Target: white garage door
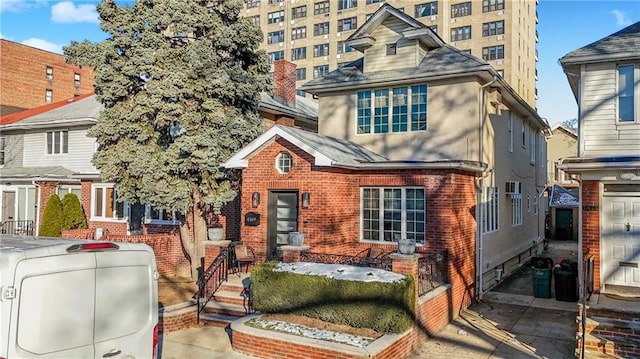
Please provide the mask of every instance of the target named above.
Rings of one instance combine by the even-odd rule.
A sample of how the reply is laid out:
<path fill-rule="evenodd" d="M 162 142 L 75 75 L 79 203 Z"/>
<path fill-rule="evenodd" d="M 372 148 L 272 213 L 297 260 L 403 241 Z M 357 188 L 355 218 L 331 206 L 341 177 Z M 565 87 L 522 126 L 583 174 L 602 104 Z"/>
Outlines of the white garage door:
<path fill-rule="evenodd" d="M 602 279 L 606 289 L 607 285 L 640 287 L 640 193 L 638 185 L 605 185 L 602 208 L 601 240 L 602 248 Z"/>

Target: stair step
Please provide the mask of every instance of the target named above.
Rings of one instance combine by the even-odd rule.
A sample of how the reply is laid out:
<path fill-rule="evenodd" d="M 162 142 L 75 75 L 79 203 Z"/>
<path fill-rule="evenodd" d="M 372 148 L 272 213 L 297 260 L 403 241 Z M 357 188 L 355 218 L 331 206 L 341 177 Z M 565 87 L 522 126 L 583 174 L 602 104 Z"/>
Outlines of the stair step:
<path fill-rule="evenodd" d="M 223 314 L 209 313 L 202 313 L 200 316 L 200 320 L 206 322 L 208 326 L 212 326 L 216 327 L 225 328 L 231 324 L 234 321 L 242 317 L 241 316 L 227 315 Z"/>
<path fill-rule="evenodd" d="M 247 302 L 247 298 L 240 293 L 233 291 L 218 290 L 214 296 L 214 300 L 219 303 L 238 304 L 236 305 L 244 306 Z"/>
<path fill-rule="evenodd" d="M 206 306 L 204 310 L 205 313 L 209 313 L 229 315 L 241 317 L 247 315 L 247 309 L 242 305 L 227 303 L 223 303 L 214 301 L 210 301 Z"/>
<path fill-rule="evenodd" d="M 584 358 L 593 359 L 619 359 L 622 357 L 615 355 L 607 354 L 599 352 L 589 350 L 585 350 L 585 353 Z"/>

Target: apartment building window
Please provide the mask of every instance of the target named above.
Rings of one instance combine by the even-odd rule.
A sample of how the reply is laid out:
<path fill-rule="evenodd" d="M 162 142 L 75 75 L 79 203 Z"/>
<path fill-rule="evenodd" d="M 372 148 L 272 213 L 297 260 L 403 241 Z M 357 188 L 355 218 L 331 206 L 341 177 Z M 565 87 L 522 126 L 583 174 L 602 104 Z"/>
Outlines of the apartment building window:
<path fill-rule="evenodd" d="M 268 3 L 271 5 L 279 4 L 282 0 L 268 0 Z"/>
<path fill-rule="evenodd" d="M 493 60 L 504 59 L 504 45 L 502 45 L 498 46 L 484 47 L 482 50 L 482 58 L 485 60 Z"/>
<path fill-rule="evenodd" d="M 314 36 L 317 36 L 329 34 L 329 22 L 322 22 L 324 23 L 320 23 L 314 24 Z"/>
<path fill-rule="evenodd" d="M 299 60 L 306 59 L 306 47 L 302 47 L 298 48 L 295 48 L 291 50 L 291 60 L 294 61 Z"/>
<path fill-rule="evenodd" d="M 385 2 L 387 0 L 366 0 L 366 4 L 368 5 L 372 4 Z"/>
<path fill-rule="evenodd" d="M 117 202 L 117 192 L 114 185 L 104 184 L 92 184 L 91 212 L 91 216 L 95 218 L 112 219 L 123 219 L 126 215 L 125 211 L 128 207 L 128 203 L 124 202 Z"/>
<path fill-rule="evenodd" d="M 347 45 L 346 42 L 342 41 L 339 41 L 337 44 L 337 54 L 347 53 L 355 51 L 352 47 Z"/>
<path fill-rule="evenodd" d="M 53 68 L 48 66 L 46 68 L 46 80 L 51 81 L 53 81 Z"/>
<path fill-rule="evenodd" d="M 297 27 L 292 29 L 292 40 L 303 39 L 301 38 L 306 38 L 306 26 L 301 26 L 303 27 Z"/>
<path fill-rule="evenodd" d="M 640 109 L 637 108 L 640 101 L 640 68 L 635 65 L 618 66 L 618 122 L 635 122 L 640 116 Z"/>
<path fill-rule="evenodd" d="M 305 5 L 301 6 L 292 8 L 292 19 L 296 19 L 306 17 L 307 15 L 307 6 Z"/>
<path fill-rule="evenodd" d="M 268 62 L 269 64 L 273 64 L 275 61 L 285 59 L 284 51 L 275 51 L 277 52 L 272 52 L 268 54 Z"/>
<path fill-rule="evenodd" d="M 471 38 L 471 26 L 465 26 L 461 27 L 453 28 L 451 30 L 451 41 L 458 41 L 467 40 Z"/>
<path fill-rule="evenodd" d="M 468 16 L 471 15 L 471 2 L 465 2 L 467 3 L 456 4 L 451 6 L 451 16 L 452 18 Z"/>
<path fill-rule="evenodd" d="M 512 194 L 511 196 L 512 208 L 512 226 L 517 226 L 522 224 L 522 195 L 520 194 Z"/>
<path fill-rule="evenodd" d="M 50 131 L 46 132 L 46 148 L 47 154 L 64 154 L 68 153 L 68 131 L 64 130 L 60 131 Z"/>
<path fill-rule="evenodd" d="M 314 15 L 329 13 L 330 9 L 330 2 L 328 1 L 324 1 L 320 2 L 314 3 Z"/>
<path fill-rule="evenodd" d="M 482 233 L 487 233 L 492 232 L 498 230 L 499 223 L 498 218 L 499 210 L 499 206 L 498 199 L 499 201 L 498 191 L 498 187 L 484 187 L 482 205 L 483 205 L 482 228 Z"/>
<path fill-rule="evenodd" d="M 246 5 L 247 9 L 259 7 L 260 5 L 260 0 L 246 0 Z"/>
<path fill-rule="evenodd" d="M 355 30 L 357 27 L 357 17 L 352 17 L 344 19 L 339 19 L 337 24 L 337 28 L 338 32 L 345 31 Z"/>
<path fill-rule="evenodd" d="M 436 15 L 438 14 L 438 3 L 439 2 L 436 1 L 432 2 L 424 3 L 416 5 L 415 6 L 414 8 L 415 12 L 415 18 L 422 17 Z"/>
<path fill-rule="evenodd" d="M 338 10 L 342 10 L 346 9 L 353 8 L 357 7 L 357 0 L 338 0 Z"/>
<path fill-rule="evenodd" d="M 504 22 L 503 20 L 501 21 L 497 21 L 493 22 L 483 23 L 483 29 L 482 36 L 484 37 L 497 35 L 504 34 Z"/>
<path fill-rule="evenodd" d="M 483 0 L 483 12 L 489 12 L 499 10 L 503 10 L 505 5 L 505 1 L 503 0 Z"/>
<path fill-rule="evenodd" d="M 314 45 L 313 50 L 313 56 L 316 57 L 328 56 L 329 54 L 329 43 L 324 43 L 326 44 Z"/>
<path fill-rule="evenodd" d="M 526 126 L 523 120 L 521 128 L 522 131 L 521 134 L 522 144 L 521 142 L 522 148 L 526 148 Z"/>
<path fill-rule="evenodd" d="M 508 151 L 512 153 L 513 151 L 513 145 L 514 141 L 513 134 L 513 119 L 512 114 L 513 113 L 509 112 L 508 123 Z"/>
<path fill-rule="evenodd" d="M 284 35 L 284 31 L 282 29 L 281 31 L 269 32 L 267 38 L 268 45 L 269 44 L 279 43 L 285 41 Z"/>
<path fill-rule="evenodd" d="M 297 81 L 306 80 L 306 68 L 297 68 L 296 71 L 296 79 Z"/>
<path fill-rule="evenodd" d="M 46 89 L 45 92 L 45 102 L 48 103 L 52 103 L 53 101 L 53 90 L 49 89 Z"/>
<path fill-rule="evenodd" d="M 425 244 L 425 228 L 426 204 L 425 189 L 418 187 L 362 187 L 361 192 L 361 205 L 362 241 L 397 242 L 401 239 L 413 239 L 419 244 Z"/>
<path fill-rule="evenodd" d="M 357 92 L 357 125 L 356 134 L 363 134 L 397 132 L 418 131 L 426 130 L 427 122 L 427 85 L 417 85 L 409 87 L 400 87 L 389 89 L 363 90 Z"/>
<path fill-rule="evenodd" d="M 260 15 L 255 15 L 251 17 L 251 20 L 254 25 L 259 26 L 260 26 Z"/>
<path fill-rule="evenodd" d="M 81 83 L 81 75 L 78 73 L 74 73 L 74 86 L 76 87 L 80 87 Z"/>
<path fill-rule="evenodd" d="M 4 166 L 5 162 L 5 137 L 0 137 L 0 166 Z"/>
<path fill-rule="evenodd" d="M 319 66 L 314 66 L 313 71 L 313 77 L 314 79 L 325 76 L 329 71 L 329 66 L 327 65 L 321 65 Z"/>
<path fill-rule="evenodd" d="M 280 10 L 282 11 L 279 11 L 268 13 L 268 24 L 272 24 L 277 23 L 284 21 L 284 10 Z"/>

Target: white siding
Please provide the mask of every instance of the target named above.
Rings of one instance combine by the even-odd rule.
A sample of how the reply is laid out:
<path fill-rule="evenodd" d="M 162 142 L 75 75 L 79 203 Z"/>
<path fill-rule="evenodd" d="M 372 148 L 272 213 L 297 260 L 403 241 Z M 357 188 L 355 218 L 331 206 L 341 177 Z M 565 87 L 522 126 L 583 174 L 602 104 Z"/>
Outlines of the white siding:
<path fill-rule="evenodd" d="M 37 167 L 62 166 L 73 171 L 83 173 L 96 173 L 98 172 L 90 162 L 95 151 L 95 139 L 87 137 L 87 129 L 69 129 L 68 132 L 69 139 L 68 140 L 69 145 L 67 154 L 46 155 L 46 131 L 29 133 L 24 135 L 24 152 L 23 163 L 25 167 Z"/>
<path fill-rule="evenodd" d="M 617 68 L 615 63 L 585 65 L 583 71 L 583 78 L 581 102 L 581 151 L 580 155 L 584 157 L 636 155 L 640 152 L 640 123 L 618 124 L 617 119 Z"/>
<path fill-rule="evenodd" d="M 424 51 L 418 46 L 417 41 L 410 41 L 403 38 L 401 34 L 407 27 L 406 23 L 396 18 L 393 18 L 386 21 L 374 31 L 372 35 L 376 40 L 375 44 L 365 51 L 364 73 L 417 67 L 418 61 L 424 56 Z M 397 43 L 397 50 L 396 55 L 386 55 L 386 45 Z"/>
<path fill-rule="evenodd" d="M 11 135 L 2 135 L 5 139 L 5 157 L 4 168 L 17 168 L 23 166 L 22 162 L 23 158 L 23 134 L 13 134 Z"/>

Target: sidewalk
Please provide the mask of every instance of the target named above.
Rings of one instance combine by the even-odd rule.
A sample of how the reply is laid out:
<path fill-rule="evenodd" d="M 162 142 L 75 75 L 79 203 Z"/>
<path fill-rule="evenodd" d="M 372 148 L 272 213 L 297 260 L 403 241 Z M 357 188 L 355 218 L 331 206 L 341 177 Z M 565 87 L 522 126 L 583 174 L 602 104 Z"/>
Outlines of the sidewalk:
<path fill-rule="evenodd" d="M 158 359 L 247 359 L 254 358 L 232 351 L 228 333 L 223 328 L 213 327 L 203 327 L 177 331 L 161 336 Z"/>

